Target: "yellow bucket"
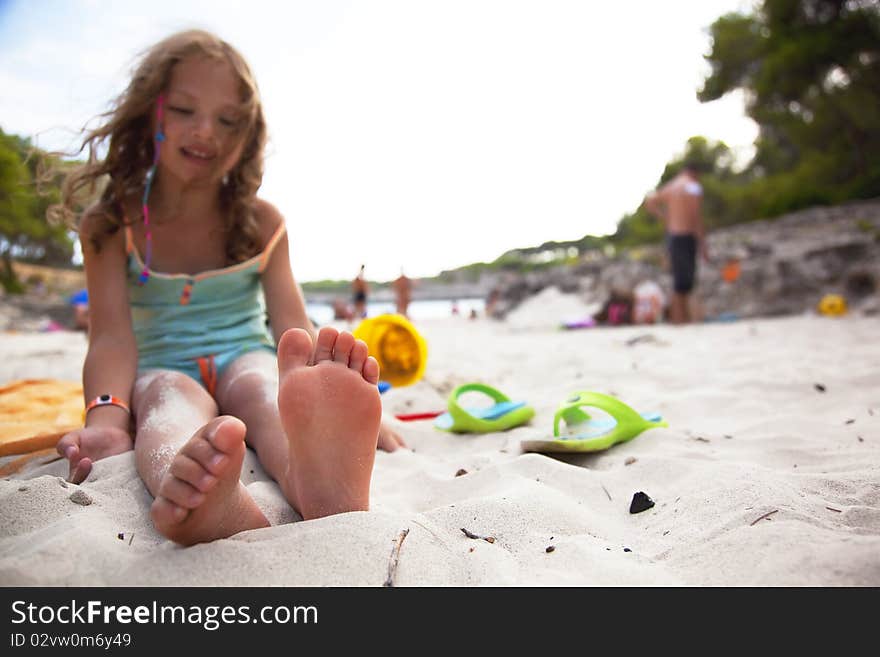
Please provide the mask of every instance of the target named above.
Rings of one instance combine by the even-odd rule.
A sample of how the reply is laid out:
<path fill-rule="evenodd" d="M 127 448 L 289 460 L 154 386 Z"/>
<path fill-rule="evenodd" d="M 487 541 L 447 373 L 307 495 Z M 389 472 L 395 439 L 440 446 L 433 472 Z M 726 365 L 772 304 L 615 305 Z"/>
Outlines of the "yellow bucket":
<path fill-rule="evenodd" d="M 845 298 L 836 294 L 827 294 L 819 301 L 817 308 L 820 314 L 828 316 L 839 316 L 847 313 L 847 304 Z"/>
<path fill-rule="evenodd" d="M 427 344 L 412 324 L 403 315 L 391 314 L 385 314 L 365 319 L 354 330 L 354 337 L 363 340 L 369 348 L 369 354 L 376 358 L 380 367 L 380 380 L 386 381 L 393 386 L 406 386 L 415 383 L 423 376 L 427 359 Z"/>

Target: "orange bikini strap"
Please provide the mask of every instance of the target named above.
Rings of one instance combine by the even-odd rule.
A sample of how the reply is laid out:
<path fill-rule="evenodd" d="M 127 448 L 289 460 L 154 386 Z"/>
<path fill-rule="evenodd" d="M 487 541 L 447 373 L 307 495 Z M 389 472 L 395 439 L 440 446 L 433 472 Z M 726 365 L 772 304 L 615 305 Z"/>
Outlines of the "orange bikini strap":
<path fill-rule="evenodd" d="M 202 381 L 212 398 L 215 395 L 217 382 L 217 372 L 214 355 L 204 357 L 200 357 L 196 359 L 199 366 Z"/>
<path fill-rule="evenodd" d="M 279 241 L 286 231 L 286 226 L 283 222 L 276 230 L 264 249 L 260 257 L 259 272 L 263 271 L 267 265 L 272 252 Z"/>
<path fill-rule="evenodd" d="M 134 249 L 134 242 L 132 230 L 130 225 L 125 225 L 124 229 L 125 233 L 126 255 L 130 255 Z"/>

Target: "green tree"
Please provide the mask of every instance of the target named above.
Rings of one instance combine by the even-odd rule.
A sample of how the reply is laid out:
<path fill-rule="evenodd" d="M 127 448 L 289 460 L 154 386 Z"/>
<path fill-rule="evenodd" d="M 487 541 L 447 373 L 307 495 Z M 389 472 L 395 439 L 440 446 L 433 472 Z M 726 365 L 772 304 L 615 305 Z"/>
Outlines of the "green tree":
<path fill-rule="evenodd" d="M 30 210 L 31 200 L 27 192 L 30 177 L 27 168 L 20 157 L 13 141 L 0 131 L 0 282 L 7 291 L 17 292 L 22 291 L 13 271 L 11 262 L 12 252 L 19 236 L 25 232 L 31 220 Z"/>
<path fill-rule="evenodd" d="M 12 269 L 12 258 L 24 259 L 54 265 L 69 264 L 73 253 L 73 241 L 67 227 L 51 225 L 46 218 L 46 211 L 50 204 L 57 202 L 60 196 L 60 173 L 55 173 L 53 179 L 41 181 L 47 171 L 62 171 L 63 165 L 57 158 L 32 147 L 29 141 L 13 135 L 9 135 L 0 130 L 0 282 L 8 292 L 21 292 L 21 286 Z"/>
<path fill-rule="evenodd" d="M 743 203 L 764 218 L 807 206 L 880 195 L 880 67 L 880 8 L 875 0 L 764 0 L 752 16 L 735 13 L 720 17 L 711 25 L 712 50 L 706 57 L 712 69 L 697 95 L 702 102 L 712 101 L 737 88 L 745 91 L 747 113 L 759 126 L 755 157 L 742 177 L 751 181 L 751 193 L 742 193 Z"/>
<path fill-rule="evenodd" d="M 694 136 L 687 141 L 683 152 L 671 160 L 665 167 L 657 184 L 657 188 L 675 177 L 687 163 L 697 166 L 702 172 L 701 181 L 704 188 L 703 210 L 707 228 L 723 226 L 743 221 L 743 204 L 732 200 L 740 188 L 739 177 L 733 170 L 733 158 L 729 147 L 722 142 L 710 140 L 702 136 Z M 642 205 L 635 211 L 626 215 L 621 219 L 611 240 L 616 247 L 626 247 L 661 241 L 663 235 L 663 226 L 658 220 L 650 215 Z"/>

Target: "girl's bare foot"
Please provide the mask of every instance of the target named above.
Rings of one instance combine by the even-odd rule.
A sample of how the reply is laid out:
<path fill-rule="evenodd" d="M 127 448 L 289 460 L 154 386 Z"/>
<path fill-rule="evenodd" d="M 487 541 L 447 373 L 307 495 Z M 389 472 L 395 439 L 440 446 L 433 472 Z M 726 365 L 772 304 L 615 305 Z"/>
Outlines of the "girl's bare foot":
<path fill-rule="evenodd" d="M 366 344 L 345 331 L 341 333 L 331 327 L 323 327 L 313 346 L 310 334 L 300 329 L 291 329 L 284 333 L 278 345 L 279 387 L 278 404 L 281 420 L 289 444 L 289 468 L 282 489 L 305 520 L 349 511 L 368 510 L 370 484 L 381 418 L 381 402 L 377 386 L 379 375 L 378 363 L 368 353 Z"/>
<path fill-rule="evenodd" d="M 245 530 L 269 526 L 269 522 L 239 480 L 241 468 L 245 453 L 245 426 L 239 419 L 229 416 L 221 416 L 205 425 L 178 451 L 162 480 L 151 509 L 151 517 L 156 528 L 166 537 L 178 543 L 188 545 L 228 537 Z"/>

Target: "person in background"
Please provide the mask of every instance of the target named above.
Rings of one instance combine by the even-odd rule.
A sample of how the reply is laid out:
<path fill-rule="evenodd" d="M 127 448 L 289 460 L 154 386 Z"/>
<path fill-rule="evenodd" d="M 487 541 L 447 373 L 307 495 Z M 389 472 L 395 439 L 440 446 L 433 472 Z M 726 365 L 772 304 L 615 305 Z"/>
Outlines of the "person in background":
<path fill-rule="evenodd" d="M 487 318 L 495 318 L 498 310 L 498 305 L 501 298 L 501 290 L 496 286 L 491 289 L 485 303 L 485 313 Z"/>
<path fill-rule="evenodd" d="M 361 320 L 367 316 L 367 300 L 369 292 L 369 285 L 364 276 L 365 269 L 365 265 L 361 264 L 357 277 L 352 282 L 351 287 L 352 291 L 353 311 L 354 317 Z"/>
<path fill-rule="evenodd" d="M 633 298 L 633 293 L 625 285 L 617 284 L 612 287 L 608 298 L 598 313 L 594 316 L 594 320 L 599 323 L 610 326 L 618 326 L 632 324 Z"/>
<path fill-rule="evenodd" d="M 633 306 L 633 324 L 653 324 L 662 321 L 666 304 L 665 294 L 659 284 L 655 280 L 647 279 L 640 282 L 633 290 L 634 301 Z"/>
<path fill-rule="evenodd" d="M 674 324 L 683 324 L 697 319 L 691 307 L 691 296 L 695 286 L 698 254 L 707 262 L 708 256 L 702 210 L 703 188 L 699 181 L 700 167 L 693 163 L 686 163 L 681 172 L 660 188 L 646 196 L 644 204 L 647 211 L 662 221 L 665 229 L 667 252 L 673 280 L 673 292 L 670 304 L 670 321 Z"/>
<path fill-rule="evenodd" d="M 86 287 L 72 294 L 69 300 L 74 312 L 73 323 L 75 329 L 78 330 L 88 331 L 89 325 L 88 292 Z"/>
<path fill-rule="evenodd" d="M 392 282 L 393 288 L 395 293 L 396 305 L 396 312 L 408 318 L 408 307 L 411 301 L 413 282 L 410 278 L 405 275 L 402 268 L 400 276 Z"/>
<path fill-rule="evenodd" d="M 342 320 L 351 321 L 353 318 L 353 312 L 343 298 L 335 298 L 333 301 L 333 306 L 334 320 Z"/>

